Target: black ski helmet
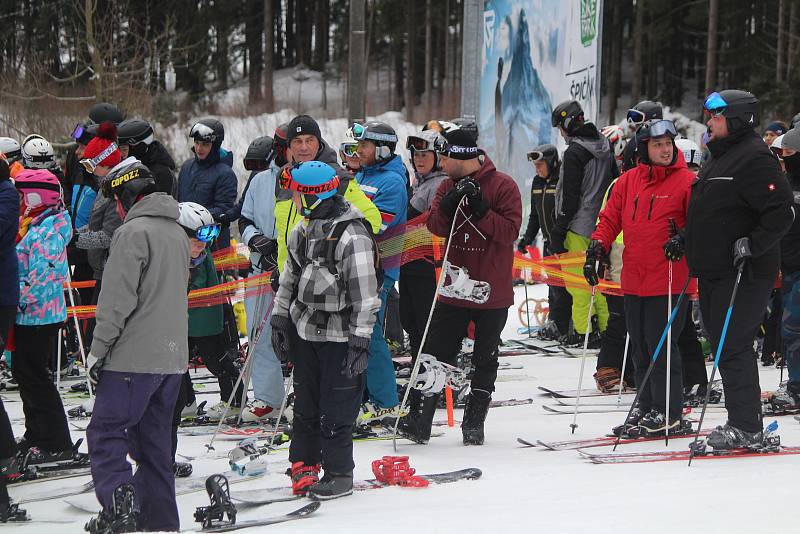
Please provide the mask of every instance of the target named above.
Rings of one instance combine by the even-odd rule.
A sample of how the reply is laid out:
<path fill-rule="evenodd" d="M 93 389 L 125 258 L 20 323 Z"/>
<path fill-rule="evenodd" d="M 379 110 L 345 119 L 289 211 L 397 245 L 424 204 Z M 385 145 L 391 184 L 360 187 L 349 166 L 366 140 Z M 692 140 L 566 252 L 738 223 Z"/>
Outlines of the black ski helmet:
<path fill-rule="evenodd" d="M 350 130 L 354 139 L 359 140 L 367 140 L 376 144 L 376 157 L 379 161 L 391 158 L 395 151 L 398 138 L 394 129 L 389 125 L 380 121 L 369 121 L 364 124 L 354 124 Z"/>
<path fill-rule="evenodd" d="M 628 110 L 627 117 L 627 122 L 632 130 L 636 130 L 642 126 L 645 123 L 652 120 L 658 120 L 663 119 L 663 106 L 660 102 L 656 102 L 648 100 L 645 100 L 638 103 L 632 108 Z"/>
<path fill-rule="evenodd" d="M 220 121 L 212 118 L 204 118 L 199 120 L 192 126 L 189 136 L 196 141 L 209 142 L 217 147 L 221 146 L 224 139 L 224 127 Z"/>
<path fill-rule="evenodd" d="M 575 100 L 567 100 L 559 104 L 552 110 L 551 123 L 553 127 L 562 127 L 568 135 L 573 135 L 585 122 L 584 112 L 580 104 Z"/>
<path fill-rule="evenodd" d="M 532 162 L 544 160 L 548 167 L 548 173 L 551 177 L 555 173 L 560 165 L 560 161 L 558 152 L 556 146 L 548 143 L 549 144 L 543 144 L 536 147 L 530 152 L 527 155 L 528 160 Z"/>
<path fill-rule="evenodd" d="M 262 136 L 253 140 L 248 147 L 243 159 L 243 163 L 246 170 L 253 171 L 262 171 L 268 168 L 275 154 L 273 148 L 274 143 L 272 137 L 268 136 Z"/>
<path fill-rule="evenodd" d="M 723 115 L 726 119 L 728 128 L 731 133 L 748 128 L 755 128 L 759 126 L 759 121 L 758 99 L 751 93 L 747 91 L 734 89 L 728 89 L 719 92 L 718 95 L 725 103 Z M 707 103 L 712 98 L 713 94 L 707 99 Z"/>
<path fill-rule="evenodd" d="M 89 111 L 89 123 L 99 124 L 103 122 L 111 122 L 118 126 L 124 119 L 124 115 L 116 105 L 110 103 L 102 102 L 92 106 Z"/>
<path fill-rule="evenodd" d="M 479 133 L 478 125 L 474 119 L 462 117 L 459 117 L 448 121 L 456 125 L 461 129 L 473 135 L 475 140 L 476 144 L 478 143 Z"/>
<path fill-rule="evenodd" d="M 636 134 L 635 138 L 637 147 L 636 154 L 641 162 L 647 164 L 651 164 L 648 151 L 647 144 L 651 139 L 663 137 L 668 137 L 672 140 L 673 148 L 673 157 L 669 165 L 673 165 L 677 159 L 677 150 L 674 141 L 677 136 L 677 131 L 673 122 L 669 120 L 661 120 L 647 121 L 642 125 Z"/>
<path fill-rule="evenodd" d="M 152 193 L 157 190 L 155 180 L 148 168 L 143 165 L 137 164 L 135 168 L 131 169 L 126 173 L 117 177 L 104 180 L 102 184 L 103 193 L 110 198 L 117 198 L 127 214 L 140 196 Z"/>
<path fill-rule="evenodd" d="M 150 123 L 140 118 L 131 118 L 123 121 L 118 125 L 117 134 L 118 144 L 123 145 L 136 145 L 141 143 L 148 145 L 153 142 L 154 131 Z"/>
<path fill-rule="evenodd" d="M 275 128 L 274 132 L 273 147 L 275 151 L 275 161 L 277 166 L 282 167 L 288 163 L 287 155 L 288 143 L 288 123 L 284 123 Z"/>

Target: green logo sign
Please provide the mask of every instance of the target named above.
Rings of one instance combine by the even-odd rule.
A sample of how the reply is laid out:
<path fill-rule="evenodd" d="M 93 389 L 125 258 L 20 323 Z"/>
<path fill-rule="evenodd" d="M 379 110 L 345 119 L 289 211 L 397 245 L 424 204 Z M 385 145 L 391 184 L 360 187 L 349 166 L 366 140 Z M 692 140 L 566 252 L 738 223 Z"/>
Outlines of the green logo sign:
<path fill-rule="evenodd" d="M 596 36 L 597 20 L 597 0 L 580 0 L 580 18 L 581 40 L 582 45 L 586 47 L 591 44 Z"/>

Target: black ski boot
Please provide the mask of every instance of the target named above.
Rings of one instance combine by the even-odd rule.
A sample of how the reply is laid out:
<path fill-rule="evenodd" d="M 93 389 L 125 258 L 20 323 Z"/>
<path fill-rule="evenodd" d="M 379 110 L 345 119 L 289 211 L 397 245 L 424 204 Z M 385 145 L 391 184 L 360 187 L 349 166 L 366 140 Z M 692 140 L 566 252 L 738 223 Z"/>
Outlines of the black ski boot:
<path fill-rule="evenodd" d="M 706 444 L 717 450 L 725 450 L 743 448 L 758 447 L 762 445 L 763 441 L 763 432 L 746 432 L 727 423 L 722 426 L 717 426 L 714 430 L 710 432 L 706 440 Z"/>
<path fill-rule="evenodd" d="M 84 529 L 91 534 L 114 534 L 134 532 L 138 531 L 138 517 L 139 513 L 135 506 L 135 498 L 134 489 L 131 484 L 124 484 L 114 489 L 113 500 L 113 510 L 109 512 L 105 510 L 101 511 L 97 517 L 93 518 L 85 525 Z"/>
<path fill-rule="evenodd" d="M 787 382 L 785 386 L 780 387 L 769 400 L 773 410 L 777 413 L 788 411 L 800 410 L 800 383 Z"/>
<path fill-rule="evenodd" d="M 191 463 L 187 462 L 179 462 L 173 461 L 173 473 L 176 478 L 185 478 L 190 476 L 193 471 L 193 467 Z"/>
<path fill-rule="evenodd" d="M 466 403 L 463 421 L 461 426 L 464 445 L 484 445 L 484 424 L 488 411 L 491 399 L 491 395 L 488 391 L 477 389 L 473 389 L 469 395 Z"/>
<path fill-rule="evenodd" d="M 11 503 L 9 500 L 4 502 L 0 502 L 0 522 L 4 523 L 13 522 L 24 522 L 29 520 L 26 510 L 19 508 L 18 504 Z"/>
<path fill-rule="evenodd" d="M 640 419 L 639 426 L 640 432 L 643 437 L 652 437 L 665 435 L 668 428 L 671 435 L 677 433 L 682 427 L 682 419 L 671 419 L 667 424 L 666 415 L 656 410 L 652 410 Z"/>
<path fill-rule="evenodd" d="M 612 432 L 613 436 L 630 437 L 639 437 L 639 424 L 645 413 L 638 407 L 633 408 L 623 424 L 613 427 Z"/>
<path fill-rule="evenodd" d="M 426 444 L 430 438 L 433 420 L 439 399 L 441 394 L 425 396 L 418 390 L 412 388 L 409 394 L 409 410 L 408 414 L 400 419 L 398 425 L 398 433 L 404 437 L 420 444 Z"/>
<path fill-rule="evenodd" d="M 345 473 L 333 473 L 326 470 L 323 477 L 315 484 L 308 488 L 307 496 L 313 500 L 329 500 L 350 495 L 353 493 L 353 475 L 352 471 Z"/>
<path fill-rule="evenodd" d="M 542 340 L 549 341 L 557 341 L 561 335 L 561 333 L 555 321 L 550 320 L 536 333 L 536 337 Z"/>

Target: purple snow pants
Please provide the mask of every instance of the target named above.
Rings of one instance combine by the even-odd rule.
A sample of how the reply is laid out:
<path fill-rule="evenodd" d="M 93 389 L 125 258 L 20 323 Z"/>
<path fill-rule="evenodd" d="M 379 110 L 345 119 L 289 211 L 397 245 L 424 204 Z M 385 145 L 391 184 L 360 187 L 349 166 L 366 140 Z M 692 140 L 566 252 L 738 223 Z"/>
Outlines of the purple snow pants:
<path fill-rule="evenodd" d="M 182 375 L 170 375 L 103 371 L 97 388 L 94 410 L 87 432 L 87 438 L 96 497 L 107 512 L 113 511 L 113 491 L 125 482 L 133 484 L 140 513 L 140 528 L 146 531 L 179 531 L 179 519 L 176 500 L 171 451 L 172 416 L 178 393 Z M 138 465 L 135 475 L 126 457 L 128 453 Z"/>

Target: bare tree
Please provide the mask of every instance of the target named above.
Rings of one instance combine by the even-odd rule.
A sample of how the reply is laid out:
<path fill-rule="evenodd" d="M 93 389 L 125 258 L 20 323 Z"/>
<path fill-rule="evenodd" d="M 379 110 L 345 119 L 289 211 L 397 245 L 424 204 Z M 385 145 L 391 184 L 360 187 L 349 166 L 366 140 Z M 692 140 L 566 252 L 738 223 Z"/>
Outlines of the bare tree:
<path fill-rule="evenodd" d="M 415 0 L 407 0 L 408 17 L 406 17 L 407 25 L 406 51 L 405 86 L 405 96 L 406 120 L 414 122 L 415 84 L 414 65 L 415 43 L 415 33 L 416 27 L 415 23 L 414 10 Z"/>
<path fill-rule="evenodd" d="M 425 111 L 427 119 L 432 116 L 432 76 L 433 72 L 432 35 L 432 25 L 431 0 L 426 0 L 425 9 L 425 99 Z"/>
<path fill-rule="evenodd" d="M 709 94 L 713 90 L 716 83 L 717 69 L 717 36 L 719 17 L 719 0 L 709 0 L 708 32 L 707 41 L 706 66 L 705 94 Z"/>
<path fill-rule="evenodd" d="M 780 83 L 782 81 L 784 72 L 784 53 L 786 46 L 785 19 L 786 17 L 786 0 L 779 0 L 778 7 L 778 20 L 777 45 L 775 79 L 776 83 Z"/>
<path fill-rule="evenodd" d="M 643 76 L 642 64 L 644 21 L 645 0 L 636 0 L 635 7 L 635 23 L 633 32 L 634 42 L 634 50 L 632 78 L 631 99 L 632 102 L 639 102 L 642 88 L 642 74 Z"/>

